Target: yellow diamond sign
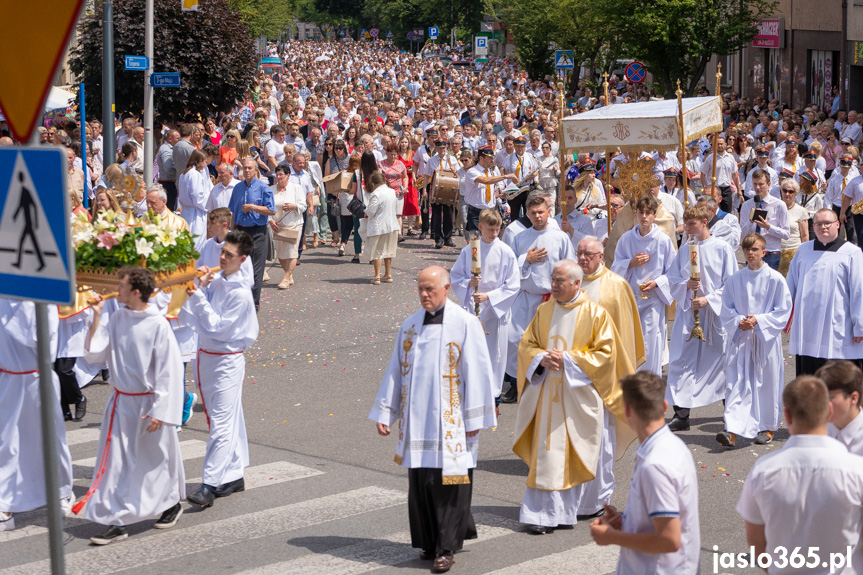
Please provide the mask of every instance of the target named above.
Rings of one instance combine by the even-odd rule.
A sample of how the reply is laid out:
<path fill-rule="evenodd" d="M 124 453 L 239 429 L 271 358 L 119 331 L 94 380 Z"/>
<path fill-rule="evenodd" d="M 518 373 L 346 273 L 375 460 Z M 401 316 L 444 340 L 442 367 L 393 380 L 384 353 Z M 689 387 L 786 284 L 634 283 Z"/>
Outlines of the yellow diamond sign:
<path fill-rule="evenodd" d="M 84 0 L 43 0 L 38 2 L 13 2 L 5 3 L 3 19 L 4 29 L 0 37 L 0 79 L 0 108 L 15 139 L 24 142 L 28 141 L 39 119 L 57 67 L 63 54 L 70 35 L 74 29 Z"/>

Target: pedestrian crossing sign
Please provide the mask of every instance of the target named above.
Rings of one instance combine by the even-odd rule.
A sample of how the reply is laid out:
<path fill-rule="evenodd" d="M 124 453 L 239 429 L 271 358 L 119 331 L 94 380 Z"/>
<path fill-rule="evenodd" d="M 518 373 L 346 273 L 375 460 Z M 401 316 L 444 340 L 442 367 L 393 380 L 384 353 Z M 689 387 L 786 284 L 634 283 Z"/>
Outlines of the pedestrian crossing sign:
<path fill-rule="evenodd" d="M 555 68 L 557 69 L 570 70 L 574 68 L 574 53 L 570 50 L 557 50 L 555 53 Z"/>
<path fill-rule="evenodd" d="M 67 160 L 65 149 L 41 146 L 37 148 L 6 148 L 0 151 L 0 267 L 0 296 L 63 305 L 72 303 L 75 289 L 75 267 L 71 240 L 69 199 L 66 186 Z"/>

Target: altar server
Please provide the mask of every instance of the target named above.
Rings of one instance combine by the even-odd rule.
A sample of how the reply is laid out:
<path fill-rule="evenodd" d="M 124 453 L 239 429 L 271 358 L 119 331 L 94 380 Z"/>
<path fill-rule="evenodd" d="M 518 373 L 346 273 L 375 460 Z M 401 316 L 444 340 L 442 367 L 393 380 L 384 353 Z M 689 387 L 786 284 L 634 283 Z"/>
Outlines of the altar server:
<path fill-rule="evenodd" d="M 863 416 L 861 416 L 861 400 L 863 400 L 863 371 L 852 362 L 845 360 L 829 361 L 816 372 L 816 377 L 820 378 L 826 385 L 829 393 L 832 407 L 828 425 L 828 435 L 838 440 L 845 445 L 849 452 L 859 455 L 863 455 Z"/>
<path fill-rule="evenodd" d="M 207 161 L 205 153 L 200 150 L 195 150 L 191 154 L 186 168 L 179 177 L 177 182 L 179 203 L 182 209 L 181 216 L 188 224 L 190 233 L 195 237 L 195 246 L 198 251 L 206 240 L 207 206 L 213 186 L 206 167 Z"/>
<path fill-rule="evenodd" d="M 228 208 L 217 208 L 207 213 L 207 233 L 209 237 L 199 251 L 200 255 L 197 261 L 197 267 L 206 266 L 210 268 L 219 267 L 221 252 L 224 245 L 225 238 L 229 232 L 234 217 Z M 254 284 L 254 273 L 250 257 L 245 259 L 240 268 L 240 272 L 250 290 Z"/>
<path fill-rule="evenodd" d="M 495 386 L 494 395 L 498 404 L 507 360 L 507 331 L 511 316 L 511 307 L 520 289 L 520 276 L 515 256 L 511 249 L 498 238 L 502 221 L 497 209 L 483 209 L 479 215 L 479 259 L 481 274 L 472 276 L 472 252 L 476 239 L 462 250 L 451 271 L 451 280 L 453 292 L 468 312 L 475 313 L 475 303 L 480 303 L 479 317 L 484 328 L 493 370 Z"/>
<path fill-rule="evenodd" d="M 450 287 L 449 274 L 438 265 L 423 269 L 418 278 L 418 291 L 422 309 L 405 320 L 400 328 L 392 355 L 369 417 L 376 422 L 378 434 L 390 436 L 392 426 L 398 421 L 398 436 L 394 462 L 408 469 L 408 507 L 412 547 L 421 549 L 420 559 L 433 561 L 434 572 L 446 572 L 454 563 L 453 554 L 462 548 L 464 540 L 477 538 L 476 526 L 470 511 L 472 492 L 473 470 L 476 466 L 479 430 L 496 426 L 493 371 L 481 325 L 477 318 L 446 298 Z"/>
<path fill-rule="evenodd" d="M 259 328 L 252 295 L 239 269 L 252 253 L 253 243 L 252 237 L 242 231 L 234 231 L 226 235 L 220 258 L 221 271 L 214 275 L 206 266 L 200 269 L 206 274 L 199 279 L 199 289 L 192 287 L 188 291 L 190 297 L 180 312 L 179 319 L 187 324 L 198 334 L 199 348 L 193 366 L 210 432 L 203 464 L 202 484 L 198 491 L 188 497 L 189 501 L 204 507 L 211 507 L 215 499 L 244 491 L 244 470 L 249 464 L 249 453 L 242 402 L 242 388 L 245 370 L 245 352 L 257 339 Z"/>
<path fill-rule="evenodd" d="M 661 376 L 663 354 L 666 343 L 666 307 L 674 302 L 666 275 L 673 264 L 676 253 L 672 240 L 653 223 L 659 206 L 658 200 L 651 196 L 643 196 L 635 203 L 637 226 L 623 235 L 616 246 L 614 263 L 611 270 L 624 278 L 629 284 L 636 298 L 644 342 L 645 362 L 640 368 Z"/>
<path fill-rule="evenodd" d="M 678 304 L 671 336 L 668 380 L 668 398 L 674 407 L 674 416 L 668 427 L 673 431 L 688 431 L 690 409 L 709 405 L 724 398 L 726 381 L 724 352 L 727 333 L 720 320 L 722 290 L 725 283 L 738 269 L 734 254 L 728 244 L 710 235 L 708 227 L 709 212 L 705 206 L 690 206 L 684 213 L 685 233 L 694 239 L 697 251 L 696 269 L 700 279 L 692 279 L 691 246 L 682 245 L 667 276 L 673 297 Z M 693 336 L 695 310 L 699 310 L 701 327 L 705 341 Z"/>
<path fill-rule="evenodd" d="M 155 528 L 172 528 L 183 511 L 179 501 L 185 497 L 185 477 L 178 437 L 174 427 L 182 423 L 182 364 L 178 347 L 168 322 L 155 306 L 147 303 L 155 288 L 154 276 L 147 270 L 134 267 L 121 269 L 117 301 L 125 306 L 112 313 L 110 322 L 106 327 L 99 322 L 105 300 L 97 295 L 85 349 L 86 358 L 93 363 L 108 361 L 114 387 L 103 415 L 95 475 L 88 493 L 72 508 L 77 514 L 86 503 L 84 517 L 89 520 L 109 527 L 104 533 L 91 539 L 92 544 L 105 545 L 128 537 L 127 526 L 161 514 Z"/>
<path fill-rule="evenodd" d="M 0 298 L 0 532 L 15 529 L 14 513 L 26 512 L 46 505 L 46 492 L 42 440 L 40 385 L 38 364 L 35 305 L 31 302 Z M 72 491 L 72 469 L 70 453 L 67 445 L 62 411 L 56 402 L 51 409 L 55 424 L 61 506 L 68 512 L 74 498 Z M 57 307 L 48 306 L 48 316 L 51 354 L 56 354 L 58 327 Z M 52 381 L 55 397 L 59 395 L 58 378 L 54 375 Z"/>
<path fill-rule="evenodd" d="M 747 438 L 755 438 L 755 444 L 769 444 L 781 422 L 781 395 L 784 384 L 784 357 L 782 343 L 782 332 L 791 314 L 792 302 L 784 277 L 763 261 L 766 243 L 761 235 L 752 233 L 746 236 L 740 244 L 748 266 L 736 272 L 726 283 L 723 289 L 721 319 L 728 334 L 725 400 L 725 430 L 717 434 L 717 441 L 724 446 L 734 447 L 738 435 Z"/>

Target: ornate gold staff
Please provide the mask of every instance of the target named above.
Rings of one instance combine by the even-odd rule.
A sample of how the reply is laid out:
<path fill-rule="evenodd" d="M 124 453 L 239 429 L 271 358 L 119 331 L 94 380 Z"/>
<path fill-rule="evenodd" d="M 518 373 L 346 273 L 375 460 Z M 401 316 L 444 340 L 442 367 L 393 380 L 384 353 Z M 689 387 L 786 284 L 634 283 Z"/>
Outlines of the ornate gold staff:
<path fill-rule="evenodd" d="M 694 237 L 690 236 L 689 243 L 690 265 L 691 280 L 696 281 L 700 281 L 700 274 L 699 251 L 698 244 Z M 686 341 L 690 341 L 694 337 L 702 341 L 706 341 L 700 323 L 700 311 L 694 308 L 694 325 L 689 337 Z M 697 294 L 698 290 L 693 290 L 693 298 L 698 298 Z"/>
<path fill-rule="evenodd" d="M 686 150 L 685 145 L 684 122 L 682 99 L 683 93 L 680 87 L 680 81 L 678 78 L 676 94 L 678 101 L 678 106 L 679 116 L 678 120 L 679 136 L 679 148 L 681 152 L 683 160 L 682 173 L 683 173 L 684 197 L 683 205 L 685 210 L 689 205 L 688 182 L 688 175 L 686 165 Z"/>
<path fill-rule="evenodd" d="M 608 235 L 610 238 L 612 229 L 611 210 L 611 205 L 610 200 L 613 189 L 611 183 L 611 172 L 610 168 L 611 154 L 611 149 L 606 149 L 605 154 L 605 163 L 606 179 L 605 192 L 607 209 L 608 231 Z M 610 106 L 608 86 L 608 73 L 604 71 L 603 75 L 604 79 L 603 86 L 606 106 Z"/>
<path fill-rule="evenodd" d="M 567 219 L 566 205 L 567 205 L 565 193 L 566 173 L 564 160 L 565 154 L 563 126 L 564 128 L 563 120 L 565 108 L 564 83 L 560 81 L 557 85 L 559 92 L 560 111 L 559 126 L 558 130 L 559 138 L 559 163 L 561 172 L 558 196 L 561 212 L 561 224 Z"/>
<path fill-rule="evenodd" d="M 471 273 L 475 278 L 481 276 L 481 258 L 480 245 L 481 239 L 479 235 L 478 235 L 470 240 L 471 252 Z M 486 331 L 480 317 L 480 303 L 475 301 L 475 315 L 480 321 L 486 336 L 490 333 Z M 478 286 L 474 291 L 478 293 Z"/>
<path fill-rule="evenodd" d="M 716 200 L 716 170 L 717 160 L 718 138 L 719 134 L 718 132 L 713 136 L 712 151 L 713 156 L 712 161 L 711 188 L 711 196 Z M 721 72 L 721 62 L 717 63 L 716 84 L 716 94 L 720 99 L 720 107 L 722 100 L 720 94 L 720 83 L 722 75 Z"/>

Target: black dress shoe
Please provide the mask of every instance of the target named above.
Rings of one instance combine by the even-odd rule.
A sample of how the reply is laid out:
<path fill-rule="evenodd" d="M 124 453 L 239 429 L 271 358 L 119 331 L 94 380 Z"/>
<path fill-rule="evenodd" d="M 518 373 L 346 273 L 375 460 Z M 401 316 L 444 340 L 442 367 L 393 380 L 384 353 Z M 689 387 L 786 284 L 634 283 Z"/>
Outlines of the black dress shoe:
<path fill-rule="evenodd" d="M 449 571 L 452 566 L 453 566 L 454 562 L 453 553 L 446 553 L 436 557 L 434 563 L 433 568 L 433 572 L 438 573 L 443 573 Z"/>
<path fill-rule="evenodd" d="M 237 492 L 243 492 L 245 488 L 244 483 L 244 478 L 237 479 L 238 480 L 221 485 L 215 488 L 214 493 L 216 498 L 225 497 Z"/>
<path fill-rule="evenodd" d="M 198 491 L 197 491 L 191 495 L 187 496 L 187 500 L 192 503 L 199 505 L 203 508 L 211 507 L 216 497 L 213 487 L 205 484 L 202 484 Z"/>
<path fill-rule="evenodd" d="M 528 525 L 528 532 L 532 534 L 539 535 L 549 534 L 553 533 L 554 529 L 553 527 L 537 525 Z"/>
<path fill-rule="evenodd" d="M 518 391 L 517 386 L 512 382 L 507 390 L 501 394 L 501 403 L 508 403 L 506 404 L 516 403 L 518 399 Z"/>
<path fill-rule="evenodd" d="M 689 419 L 682 419 L 675 417 L 673 417 L 672 421 L 667 425 L 671 431 L 689 431 L 690 427 Z"/>
<path fill-rule="evenodd" d="M 443 244 L 447 247 L 455 247 L 455 245 L 452 240 L 445 240 Z"/>
<path fill-rule="evenodd" d="M 433 551 L 422 550 L 419 556 L 421 560 L 431 560 L 435 559 L 435 552 Z"/>
<path fill-rule="evenodd" d="M 605 514 L 605 509 L 603 508 L 598 511 L 592 514 L 586 515 L 577 515 L 576 517 L 579 522 L 592 520 L 602 516 Z"/>
<path fill-rule="evenodd" d="M 72 421 L 73 419 L 71 412 L 65 412 L 64 415 L 64 420 L 67 421 Z"/>
<path fill-rule="evenodd" d="M 86 397 L 82 397 L 82 400 L 75 405 L 75 415 L 72 421 L 78 422 L 82 421 L 86 414 L 87 410 L 87 401 Z"/>
<path fill-rule="evenodd" d="M 439 241 L 436 241 L 434 247 L 436 249 L 442 249 L 443 247 L 443 243 Z"/>
<path fill-rule="evenodd" d="M 427 234 L 425 233 L 420 233 L 420 234 L 418 238 L 419 240 L 423 240 L 427 239 Z"/>

